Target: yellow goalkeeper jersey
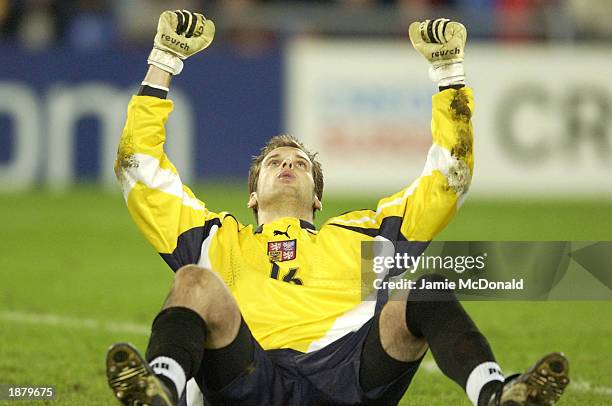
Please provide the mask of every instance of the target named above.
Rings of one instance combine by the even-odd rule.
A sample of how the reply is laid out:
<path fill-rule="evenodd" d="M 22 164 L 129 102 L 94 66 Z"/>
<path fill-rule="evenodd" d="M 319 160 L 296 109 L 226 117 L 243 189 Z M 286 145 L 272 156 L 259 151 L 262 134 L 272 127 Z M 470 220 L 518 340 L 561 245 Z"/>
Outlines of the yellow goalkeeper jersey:
<path fill-rule="evenodd" d="M 252 333 L 265 350 L 287 348 L 303 352 L 314 351 L 359 328 L 373 316 L 384 299 L 366 301 L 361 299 L 361 241 L 385 240 L 429 242 L 454 216 L 468 188 L 473 169 L 473 141 L 471 119 L 473 104 L 471 88 L 443 90 L 432 97 L 432 143 L 422 175 L 404 189 L 379 201 L 375 210 L 358 210 L 331 218 L 318 231 L 311 223 L 295 218 L 282 218 L 260 226 L 244 225 L 227 212 L 212 212 L 182 183 L 177 171 L 164 152 L 165 123 L 173 107 L 172 101 L 148 96 L 134 96 L 129 104 L 126 124 L 120 141 L 115 168 L 131 216 L 143 234 L 174 271 L 186 264 L 197 264 L 217 272 L 231 290 Z"/>

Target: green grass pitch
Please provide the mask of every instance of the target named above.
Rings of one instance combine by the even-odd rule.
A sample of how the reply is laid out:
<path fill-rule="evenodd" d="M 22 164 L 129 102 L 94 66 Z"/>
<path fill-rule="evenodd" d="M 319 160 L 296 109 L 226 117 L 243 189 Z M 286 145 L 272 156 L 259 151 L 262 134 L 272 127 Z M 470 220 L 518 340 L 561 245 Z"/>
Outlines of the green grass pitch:
<path fill-rule="evenodd" d="M 64 194 L 41 192 L 0 195 L 0 384 L 29 385 L 56 385 L 58 398 L 48 404 L 75 405 L 115 405 L 105 380 L 104 360 L 106 348 L 115 341 L 129 341 L 144 350 L 148 337 L 145 331 L 161 305 L 172 279 L 172 273 L 142 238 L 130 219 L 119 193 L 106 193 L 92 187 L 81 187 Z M 570 357 L 572 382 L 560 405 L 612 405 L 612 359 L 610 348 L 612 333 L 612 302 L 472 302 L 465 305 L 491 343 L 506 374 L 523 370 L 547 351 L 562 350 Z M 612 204 L 608 202 L 538 202 L 469 200 L 438 240 L 612 240 Z M 428 354 L 401 405 L 469 405 L 462 390 L 438 372 Z M 212 210 L 229 210 L 244 222 L 250 222 L 252 217 L 246 209 L 245 187 L 210 185 L 195 187 L 196 193 Z M 327 217 L 352 209 L 375 206 L 376 198 L 328 198 L 317 225 Z M 5 402 L 0 404 L 42 404 L 38 402 Z"/>

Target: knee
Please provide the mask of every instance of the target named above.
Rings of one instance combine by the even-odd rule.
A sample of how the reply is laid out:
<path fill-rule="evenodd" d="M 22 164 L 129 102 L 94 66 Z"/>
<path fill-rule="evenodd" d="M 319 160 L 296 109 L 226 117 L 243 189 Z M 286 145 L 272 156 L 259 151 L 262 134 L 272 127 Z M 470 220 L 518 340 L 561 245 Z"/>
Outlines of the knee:
<path fill-rule="evenodd" d="M 409 343 L 417 344 L 423 342 L 422 338 L 414 336 L 408 328 L 406 322 L 406 307 L 407 303 L 404 301 L 389 301 L 384 307 L 380 316 L 380 326 L 381 336 L 393 337 L 393 340 L 400 340 Z"/>
<path fill-rule="evenodd" d="M 402 361 L 412 361 L 420 358 L 428 348 L 427 343 L 424 338 L 415 336 L 409 329 L 406 323 L 406 301 L 391 301 L 386 304 L 381 313 L 379 322 L 380 336 L 381 343 L 387 354 L 396 359 Z"/>
<path fill-rule="evenodd" d="M 223 283 L 218 276 L 208 269 L 192 264 L 186 265 L 178 269 L 175 274 L 173 285 L 173 290 L 198 290 L 205 289 L 203 290 L 217 289 Z"/>
<path fill-rule="evenodd" d="M 189 296 L 193 302 L 192 305 L 198 309 L 206 321 L 208 327 L 212 329 L 221 328 L 228 324 L 234 325 L 236 320 L 240 321 L 240 314 L 238 306 L 230 291 L 220 277 L 210 270 L 196 265 L 187 265 L 180 268 L 176 273 L 173 288 L 174 292 L 184 297 Z"/>

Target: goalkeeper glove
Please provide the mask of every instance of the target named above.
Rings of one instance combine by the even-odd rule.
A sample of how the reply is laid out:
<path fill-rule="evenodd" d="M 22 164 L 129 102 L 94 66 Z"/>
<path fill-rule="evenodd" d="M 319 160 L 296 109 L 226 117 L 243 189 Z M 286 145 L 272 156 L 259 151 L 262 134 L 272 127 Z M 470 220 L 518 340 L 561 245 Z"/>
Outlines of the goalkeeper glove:
<path fill-rule="evenodd" d="M 448 20 L 444 18 L 440 18 L 433 20 L 426 20 L 422 22 L 413 22 L 409 28 L 409 36 L 414 48 L 430 62 L 429 76 L 432 81 L 437 82 L 440 87 L 445 86 L 465 84 L 465 76 L 463 64 L 464 51 L 467 34 L 467 30 L 461 23 Z"/>
<path fill-rule="evenodd" d="M 157 33 L 154 39 L 154 46 L 147 60 L 149 64 L 153 65 L 173 75 L 177 75 L 183 70 L 183 60 L 204 49 L 210 45 L 214 37 L 215 31 L 215 26 L 212 20 L 206 19 L 202 14 L 194 13 L 184 10 L 178 10 L 174 11 L 164 11 L 160 16 L 157 29 Z"/>

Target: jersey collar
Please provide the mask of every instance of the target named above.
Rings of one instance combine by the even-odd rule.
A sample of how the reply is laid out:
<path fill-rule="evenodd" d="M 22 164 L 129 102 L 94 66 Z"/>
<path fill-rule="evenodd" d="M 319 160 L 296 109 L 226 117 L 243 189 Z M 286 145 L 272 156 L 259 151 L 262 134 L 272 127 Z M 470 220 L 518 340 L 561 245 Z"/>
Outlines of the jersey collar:
<path fill-rule="evenodd" d="M 300 219 L 299 224 L 302 229 L 307 229 L 311 230 L 316 231 L 316 227 L 311 223 L 307 221 Z M 254 234 L 259 234 L 263 232 L 263 230 L 264 224 L 260 224 L 254 231 Z"/>

